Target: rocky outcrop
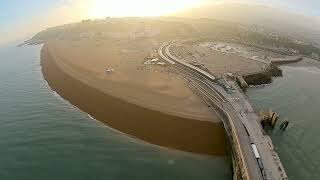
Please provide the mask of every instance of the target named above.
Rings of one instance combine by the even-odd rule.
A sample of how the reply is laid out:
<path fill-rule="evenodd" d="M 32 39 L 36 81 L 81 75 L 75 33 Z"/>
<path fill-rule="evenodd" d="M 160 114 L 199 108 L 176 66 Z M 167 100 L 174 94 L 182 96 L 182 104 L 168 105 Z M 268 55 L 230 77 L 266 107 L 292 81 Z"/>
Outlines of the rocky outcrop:
<path fill-rule="evenodd" d="M 258 73 L 247 75 L 243 76 L 244 79 L 248 85 L 255 85 L 270 84 L 272 81 L 272 77 L 275 77 L 282 76 L 282 70 L 277 66 L 271 63 L 267 69 Z"/>

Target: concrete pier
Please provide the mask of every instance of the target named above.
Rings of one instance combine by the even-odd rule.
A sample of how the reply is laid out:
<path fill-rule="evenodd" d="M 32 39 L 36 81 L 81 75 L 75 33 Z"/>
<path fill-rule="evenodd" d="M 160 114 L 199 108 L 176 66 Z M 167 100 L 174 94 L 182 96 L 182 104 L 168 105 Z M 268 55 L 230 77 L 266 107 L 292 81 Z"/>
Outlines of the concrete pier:
<path fill-rule="evenodd" d="M 234 178 L 247 180 L 288 179 L 280 159 L 273 146 L 271 138 L 265 134 L 261 126 L 259 117 L 257 116 L 246 97 L 234 80 L 226 80 L 225 84 L 222 88 L 221 83 L 217 83 L 218 79 L 208 73 L 194 66 L 187 63 L 182 60 L 175 57 L 170 53 L 170 46 L 173 44 L 167 44 L 160 47 L 158 51 L 161 58 L 169 62 L 174 62 L 173 67 L 183 74 L 210 106 L 215 111 L 220 115 L 232 146 L 232 151 L 235 171 Z M 230 89 L 226 89 L 225 87 L 230 87 Z"/>

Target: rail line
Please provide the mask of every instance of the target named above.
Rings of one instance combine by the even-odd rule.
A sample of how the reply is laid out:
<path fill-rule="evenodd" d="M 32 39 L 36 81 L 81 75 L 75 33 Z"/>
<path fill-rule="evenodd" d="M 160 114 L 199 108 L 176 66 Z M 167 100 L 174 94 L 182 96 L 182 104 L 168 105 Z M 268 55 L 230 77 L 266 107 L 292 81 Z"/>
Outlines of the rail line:
<path fill-rule="evenodd" d="M 248 137 L 242 136 L 242 142 L 240 141 L 239 134 L 247 134 L 244 128 L 244 126 L 226 97 L 225 97 L 214 87 L 216 78 L 210 74 L 198 68 L 186 63 L 179 60 L 172 56 L 169 51 L 170 44 L 165 44 L 159 48 L 159 54 L 162 58 L 168 62 L 175 68 L 183 74 L 188 80 L 198 91 L 209 104 L 212 109 L 216 111 L 221 117 L 222 115 L 223 122 L 229 137 L 232 142 L 234 151 L 236 158 L 238 164 L 240 172 L 241 179 L 246 179 L 250 180 L 263 179 L 261 173 L 257 169 L 257 163 L 253 157 L 255 157 L 250 147 L 251 143 Z M 249 168 L 248 163 L 251 164 L 251 169 Z M 245 150 L 248 153 L 244 153 Z M 234 123 L 237 122 L 237 125 Z"/>

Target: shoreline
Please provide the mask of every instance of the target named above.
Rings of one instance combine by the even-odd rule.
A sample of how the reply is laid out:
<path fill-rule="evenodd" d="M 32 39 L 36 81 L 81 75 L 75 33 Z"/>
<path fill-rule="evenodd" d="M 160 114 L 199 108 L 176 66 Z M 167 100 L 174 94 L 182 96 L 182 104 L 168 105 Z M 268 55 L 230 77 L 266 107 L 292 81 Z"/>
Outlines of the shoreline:
<path fill-rule="evenodd" d="M 43 76 L 52 90 L 59 94 L 64 99 L 91 116 L 95 119 L 114 129 L 147 142 L 153 144 L 183 151 L 201 154 L 223 156 L 227 154 L 227 142 L 226 137 L 222 123 L 216 123 L 204 121 L 200 121 L 183 117 L 179 117 L 167 114 L 135 105 L 116 98 L 103 92 L 89 86 L 60 69 L 48 51 L 45 43 L 41 51 L 41 63 Z"/>
<path fill-rule="evenodd" d="M 107 128 L 113 132 L 117 133 L 121 135 L 127 136 L 127 138 L 134 139 L 136 142 L 150 145 L 150 146 L 159 148 L 170 151 L 174 151 L 179 152 L 188 153 L 190 152 L 187 152 L 179 150 L 166 147 L 160 146 L 155 144 L 151 144 L 147 142 L 136 138 L 118 130 L 111 127 L 107 126 L 100 121 L 91 116 L 90 114 L 83 112 L 88 118 L 99 123 L 102 123 L 103 126 Z M 81 111 L 80 109 L 72 104 L 68 101 L 62 98 L 56 91 L 52 90 L 48 83 L 44 78 L 43 76 L 40 77 L 44 80 L 46 88 L 48 88 L 52 94 L 54 96 L 58 99 L 64 103 L 65 103 L 78 110 Z M 195 155 L 196 154 L 190 153 L 191 155 Z M 204 156 L 204 154 L 201 155 Z M 210 156 L 209 154 L 208 156 Z"/>

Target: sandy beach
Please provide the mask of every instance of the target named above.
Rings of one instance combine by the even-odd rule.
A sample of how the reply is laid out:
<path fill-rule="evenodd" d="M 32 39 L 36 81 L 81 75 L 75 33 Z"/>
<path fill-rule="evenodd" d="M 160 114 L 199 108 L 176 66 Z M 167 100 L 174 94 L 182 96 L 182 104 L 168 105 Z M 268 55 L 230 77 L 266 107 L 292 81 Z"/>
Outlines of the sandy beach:
<path fill-rule="evenodd" d="M 90 40 L 73 41 L 53 40 L 44 44 L 41 55 L 41 62 L 43 74 L 51 88 L 68 101 L 96 119 L 115 129 L 150 143 L 166 147 L 189 152 L 213 155 L 226 155 L 227 142 L 223 126 L 218 116 L 207 107 L 203 102 L 187 85 L 183 79 L 167 72 L 165 67 L 155 66 L 147 69 L 142 65 L 145 59 L 159 44 L 151 42 L 142 42 L 135 44 L 130 44 L 126 42 L 112 41 L 114 42 Z M 106 76 L 105 68 L 115 68 L 115 73 Z M 127 47 L 122 45 L 127 43 Z"/>

